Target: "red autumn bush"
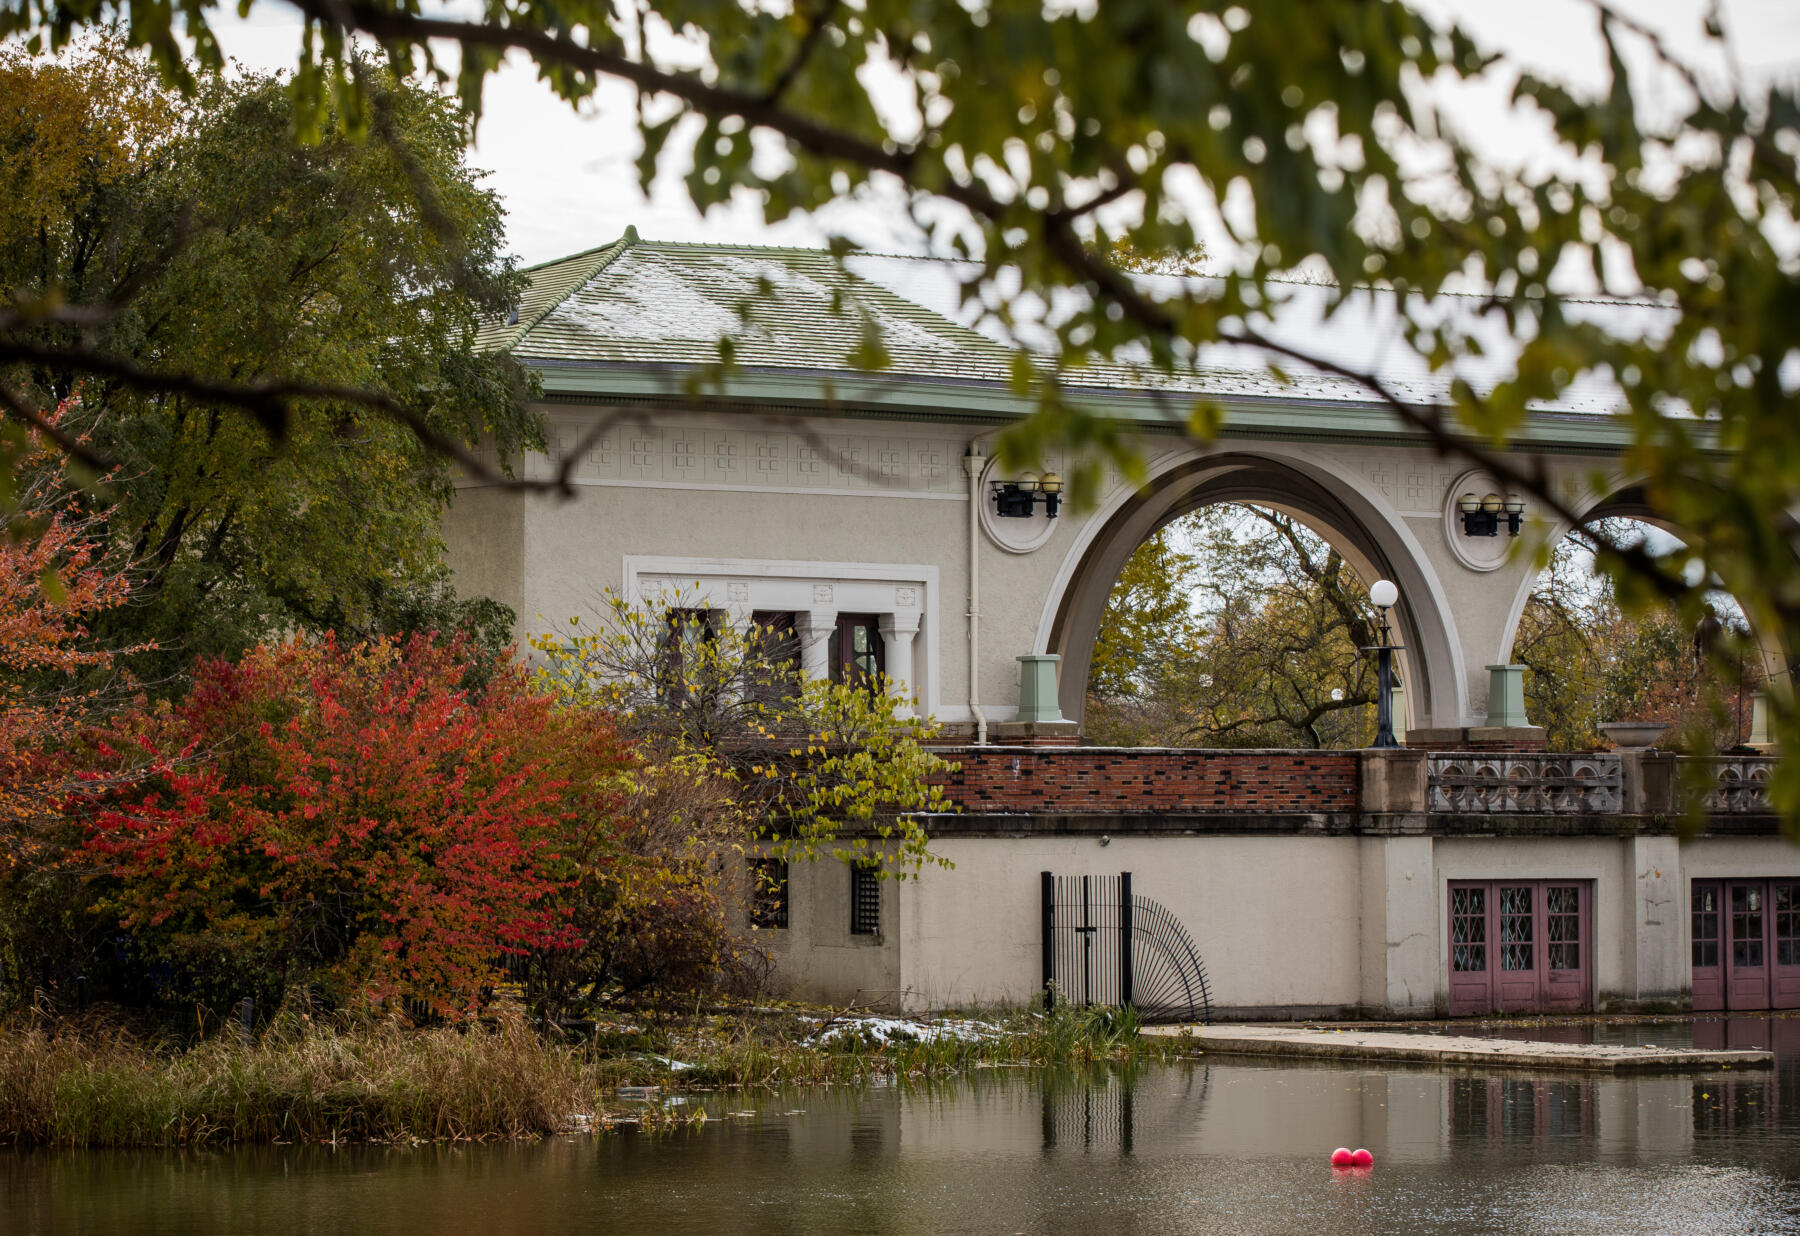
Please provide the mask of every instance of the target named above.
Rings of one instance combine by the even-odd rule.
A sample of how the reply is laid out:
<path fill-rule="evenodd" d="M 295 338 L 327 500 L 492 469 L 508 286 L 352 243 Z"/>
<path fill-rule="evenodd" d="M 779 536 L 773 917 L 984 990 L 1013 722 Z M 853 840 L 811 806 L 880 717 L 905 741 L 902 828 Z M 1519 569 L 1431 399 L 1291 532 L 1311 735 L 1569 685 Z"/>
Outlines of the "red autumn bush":
<path fill-rule="evenodd" d="M 84 858 L 100 864 L 106 886 L 101 910 L 114 916 L 168 998 L 201 1000 L 218 1007 L 245 993 L 267 997 L 310 983 L 336 1004 L 395 998 L 453 1017 L 477 1007 L 502 955 L 577 947 L 583 942 L 561 895 L 582 872 L 630 862 L 618 808 L 629 751 L 603 713 L 556 708 L 509 658 L 476 656 L 465 643 L 419 637 L 351 645 L 300 640 L 254 650 L 237 663 L 203 662 L 190 693 L 154 739 L 171 762 L 164 776 L 90 812 Z"/>

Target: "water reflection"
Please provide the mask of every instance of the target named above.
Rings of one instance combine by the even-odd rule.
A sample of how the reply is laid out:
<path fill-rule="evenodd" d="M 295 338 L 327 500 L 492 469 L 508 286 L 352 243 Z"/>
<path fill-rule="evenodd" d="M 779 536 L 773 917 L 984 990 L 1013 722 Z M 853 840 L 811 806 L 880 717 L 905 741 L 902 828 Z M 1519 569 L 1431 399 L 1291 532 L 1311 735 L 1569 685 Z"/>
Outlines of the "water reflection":
<path fill-rule="evenodd" d="M 1450 1082 L 1449 1138 L 1493 1142 L 1575 1137 L 1586 1147 L 1597 1143 L 1595 1115 L 1596 1085 L 1590 1081 L 1538 1080 L 1467 1077 Z"/>
<path fill-rule="evenodd" d="M 1210 1070 L 1204 1065 L 1179 1070 L 1172 1085 L 1157 1085 L 1145 1080 L 1141 1070 L 1127 1069 L 1045 1073 L 1040 1080 L 1042 1147 L 1046 1154 L 1061 1148 L 1079 1148 L 1084 1154 L 1116 1150 L 1123 1155 L 1131 1154 L 1141 1125 L 1152 1136 L 1178 1129 L 1195 1127 L 1202 1119 Z M 1138 1097 L 1141 1090 L 1146 1104 L 1140 1109 Z"/>
<path fill-rule="evenodd" d="M 1064 1072 L 988 1069 L 948 1084 L 699 1097 L 715 1119 L 691 1133 L 572 1139 L 531 1146 L 324 1149 L 287 1147 L 218 1154 L 0 1155 L 0 1231 L 160 1236 L 177 1233 L 655 1233 L 694 1228 L 709 1233 L 1208 1233 L 1718 1232 L 1800 1231 L 1800 1020 L 1759 1018 L 1533 1029 L 1660 1044 L 1767 1045 L 1778 1051 L 1777 1069 L 1690 1077 L 1588 1078 L 1217 1059 L 1170 1067 Z M 1337 1144 L 1367 1146 L 1377 1157 L 1372 1172 L 1332 1172 L 1324 1157 Z"/>

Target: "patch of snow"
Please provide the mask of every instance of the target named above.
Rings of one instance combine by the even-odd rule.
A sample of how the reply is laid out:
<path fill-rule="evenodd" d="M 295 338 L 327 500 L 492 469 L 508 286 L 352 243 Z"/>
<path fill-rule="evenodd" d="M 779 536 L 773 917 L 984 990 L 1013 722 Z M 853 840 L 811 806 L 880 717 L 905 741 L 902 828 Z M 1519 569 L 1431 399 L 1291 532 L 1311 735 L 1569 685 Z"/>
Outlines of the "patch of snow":
<path fill-rule="evenodd" d="M 925 1022 L 899 1018 L 863 1017 L 834 1023 L 813 1037 L 812 1042 L 822 1044 L 849 1037 L 884 1043 L 896 1040 L 930 1042 L 946 1039 L 974 1041 L 999 1034 L 998 1028 L 988 1023 L 969 1020 L 940 1020 Z"/>

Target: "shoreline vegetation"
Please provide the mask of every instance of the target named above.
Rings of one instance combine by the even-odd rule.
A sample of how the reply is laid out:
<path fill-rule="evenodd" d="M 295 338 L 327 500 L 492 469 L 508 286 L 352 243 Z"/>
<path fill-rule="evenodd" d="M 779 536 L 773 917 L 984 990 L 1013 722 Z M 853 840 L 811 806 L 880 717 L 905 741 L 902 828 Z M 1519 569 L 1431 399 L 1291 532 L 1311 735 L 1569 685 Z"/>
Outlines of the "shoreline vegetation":
<path fill-rule="evenodd" d="M 663 1131 L 705 1123 L 702 1104 L 661 1102 L 664 1096 L 862 1083 L 877 1077 L 927 1081 L 981 1068 L 1169 1060 L 1194 1052 L 1191 1040 L 1139 1037 L 1135 1016 L 1113 1010 L 997 1011 L 931 1019 L 896 1018 L 798 1006 L 757 1006 L 680 1014 L 665 1012 L 592 1023 L 562 1039 L 545 1036 L 512 1011 L 465 1025 L 416 1028 L 399 1021 L 338 1025 L 284 1016 L 253 1036 L 229 1031 L 191 1044 L 145 1036 L 92 1018 L 0 1027 L 0 1145 L 62 1149 L 519 1140 L 623 1129 Z"/>

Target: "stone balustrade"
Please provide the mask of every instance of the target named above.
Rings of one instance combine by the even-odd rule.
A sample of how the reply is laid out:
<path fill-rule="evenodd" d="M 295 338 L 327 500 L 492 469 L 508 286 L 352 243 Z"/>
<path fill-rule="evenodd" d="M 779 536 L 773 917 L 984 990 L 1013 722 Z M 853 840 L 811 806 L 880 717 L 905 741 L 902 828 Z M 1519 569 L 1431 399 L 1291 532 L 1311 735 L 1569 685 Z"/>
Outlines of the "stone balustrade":
<path fill-rule="evenodd" d="M 1682 784 L 1684 788 L 1698 783 L 1707 787 L 1703 792 L 1705 809 L 1710 813 L 1730 815 L 1767 813 L 1772 810 L 1767 785 L 1777 760 L 1771 756 L 1725 756 L 1721 757 L 1692 757 L 1681 760 L 1684 773 Z"/>
<path fill-rule="evenodd" d="M 1454 752 L 1427 755 L 1428 792 L 1427 810 L 1440 813 L 1490 815 L 1567 815 L 1616 814 L 1623 809 L 1623 779 L 1622 758 L 1616 754 L 1513 753 L 1501 754 Z"/>

